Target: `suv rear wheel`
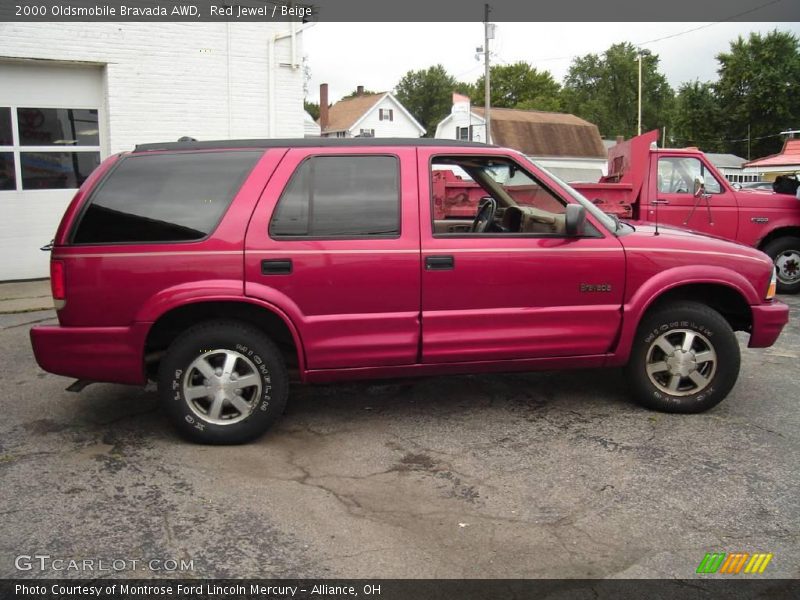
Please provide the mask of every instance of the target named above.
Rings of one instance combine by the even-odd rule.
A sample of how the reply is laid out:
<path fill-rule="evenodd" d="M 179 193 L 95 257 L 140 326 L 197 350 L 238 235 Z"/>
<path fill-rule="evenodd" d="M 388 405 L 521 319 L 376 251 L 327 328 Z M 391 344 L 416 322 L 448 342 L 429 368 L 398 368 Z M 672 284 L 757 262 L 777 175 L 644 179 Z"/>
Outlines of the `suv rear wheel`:
<path fill-rule="evenodd" d="M 644 317 L 637 332 L 629 362 L 626 368 L 627 379 L 638 402 L 649 408 L 666 412 L 695 413 L 707 410 L 721 402 L 727 395 L 737 380 L 740 364 L 739 344 L 728 322 L 717 312 L 705 305 L 693 302 L 682 302 L 660 307 Z"/>
<path fill-rule="evenodd" d="M 160 397 L 173 423 L 183 435 L 193 441 L 214 444 L 235 444 L 247 442 L 263 434 L 280 416 L 284 410 L 288 393 L 288 377 L 282 355 L 269 338 L 257 329 L 236 321 L 209 321 L 190 328 L 179 336 L 170 346 L 159 368 L 158 385 Z"/>

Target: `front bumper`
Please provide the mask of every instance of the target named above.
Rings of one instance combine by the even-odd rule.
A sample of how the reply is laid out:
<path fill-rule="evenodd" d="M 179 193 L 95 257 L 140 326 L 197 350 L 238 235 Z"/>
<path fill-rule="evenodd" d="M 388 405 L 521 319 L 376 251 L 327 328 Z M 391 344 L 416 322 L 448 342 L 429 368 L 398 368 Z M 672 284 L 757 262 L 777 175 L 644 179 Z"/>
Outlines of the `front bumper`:
<path fill-rule="evenodd" d="M 751 307 L 753 321 L 750 338 L 748 346 L 752 348 L 757 348 L 768 347 L 774 344 L 781 332 L 784 326 L 788 323 L 789 313 L 789 307 L 781 302 L 773 301 L 768 303 L 752 306 Z"/>
<path fill-rule="evenodd" d="M 144 344 L 150 323 L 138 323 L 131 327 L 75 327 L 43 326 L 33 327 L 30 332 L 31 342 L 36 360 L 40 367 L 48 372 L 69 377 L 94 381 L 133 384 L 146 384 L 143 358 Z"/>

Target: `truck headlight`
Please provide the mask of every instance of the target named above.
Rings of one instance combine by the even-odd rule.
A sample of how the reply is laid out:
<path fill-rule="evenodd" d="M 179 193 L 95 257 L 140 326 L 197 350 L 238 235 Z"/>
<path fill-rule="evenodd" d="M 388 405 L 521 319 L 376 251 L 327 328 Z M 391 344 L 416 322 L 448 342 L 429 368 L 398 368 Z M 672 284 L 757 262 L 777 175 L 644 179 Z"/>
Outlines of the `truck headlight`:
<path fill-rule="evenodd" d="M 777 281 L 777 268 L 774 265 L 771 279 L 766 296 L 766 299 L 769 300 L 773 299 L 776 293 Z"/>

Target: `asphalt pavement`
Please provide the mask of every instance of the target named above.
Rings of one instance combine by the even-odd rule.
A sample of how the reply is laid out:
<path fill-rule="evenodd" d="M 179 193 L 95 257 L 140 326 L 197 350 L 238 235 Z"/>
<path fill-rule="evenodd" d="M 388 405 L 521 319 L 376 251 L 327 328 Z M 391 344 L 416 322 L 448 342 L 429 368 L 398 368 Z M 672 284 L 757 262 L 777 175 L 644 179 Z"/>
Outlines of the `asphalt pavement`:
<path fill-rule="evenodd" d="M 184 442 L 172 430 L 152 390 L 96 383 L 77 395 L 64 390 L 71 381 L 39 370 L 27 339 L 31 324 L 54 322 L 53 310 L 0 314 L 0 390 L 0 577 L 337 577 L 432 578 L 693 577 L 706 552 L 770 552 L 774 557 L 762 577 L 799 577 L 798 416 L 797 366 L 800 355 L 800 297 L 783 297 L 792 307 L 792 320 L 774 348 L 750 351 L 742 334 L 742 372 L 733 393 L 717 408 L 701 415 L 668 415 L 645 410 L 629 401 L 620 370 L 444 377 L 395 382 L 293 387 L 285 418 L 261 440 L 240 447 L 203 447 Z"/>

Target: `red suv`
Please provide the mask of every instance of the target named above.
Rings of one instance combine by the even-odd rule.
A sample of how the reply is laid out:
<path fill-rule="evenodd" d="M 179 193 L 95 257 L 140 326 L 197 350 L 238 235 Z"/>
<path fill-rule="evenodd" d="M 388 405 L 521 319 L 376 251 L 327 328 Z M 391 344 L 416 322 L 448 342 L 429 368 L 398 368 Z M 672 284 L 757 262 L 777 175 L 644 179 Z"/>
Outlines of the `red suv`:
<path fill-rule="evenodd" d="M 776 278 L 770 258 L 753 248 L 672 228 L 627 224 L 603 213 L 574 190 L 512 150 L 478 144 L 435 140 L 313 140 L 151 143 L 107 159 L 80 188 L 59 226 L 52 252 L 51 275 L 59 325 L 32 328 L 31 337 L 37 361 L 47 371 L 84 380 L 140 384 L 156 380 L 163 403 L 178 429 L 194 441 L 237 444 L 262 434 L 284 410 L 291 376 L 309 382 L 477 372 L 624 366 L 634 395 L 646 407 L 675 412 L 700 412 L 717 404 L 729 393 L 739 374 L 740 356 L 735 330 L 749 332 L 749 347 L 771 346 L 788 320 L 788 307 L 773 300 Z M 471 204 L 478 212 L 466 215 L 448 209 Z"/>

